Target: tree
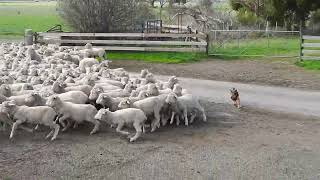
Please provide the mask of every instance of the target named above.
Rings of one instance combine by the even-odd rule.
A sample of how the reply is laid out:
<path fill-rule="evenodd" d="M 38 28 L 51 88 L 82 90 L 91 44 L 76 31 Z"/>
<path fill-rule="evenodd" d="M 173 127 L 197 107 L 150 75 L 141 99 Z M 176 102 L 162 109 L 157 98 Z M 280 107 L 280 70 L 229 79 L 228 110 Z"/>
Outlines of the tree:
<path fill-rule="evenodd" d="M 70 26 L 76 31 L 83 32 L 131 32 L 141 28 L 141 24 L 146 20 L 153 17 L 148 5 L 149 4 L 136 0 L 72 0 L 58 0 L 58 5 L 60 12 L 61 17 L 65 19 Z"/>
<path fill-rule="evenodd" d="M 276 22 L 281 23 L 284 25 L 290 26 L 293 24 L 298 24 L 305 25 L 306 20 L 310 17 L 310 13 L 320 8 L 320 1 L 308 0 L 229 0 L 232 8 L 240 14 L 244 12 L 249 12 L 247 11 L 253 12 L 255 16 L 259 18 L 266 19 L 274 23 Z"/>

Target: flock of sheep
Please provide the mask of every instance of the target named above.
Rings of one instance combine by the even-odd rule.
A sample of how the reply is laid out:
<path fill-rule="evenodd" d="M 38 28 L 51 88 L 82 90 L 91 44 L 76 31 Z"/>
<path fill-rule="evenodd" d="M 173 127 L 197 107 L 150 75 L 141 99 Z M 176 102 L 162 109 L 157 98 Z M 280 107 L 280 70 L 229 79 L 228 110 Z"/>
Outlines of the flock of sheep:
<path fill-rule="evenodd" d="M 8 126 L 12 126 L 10 140 L 18 128 L 30 132 L 36 130 L 40 125 L 49 127 L 52 131 L 45 137 L 55 141 L 61 127 L 63 132 L 72 126 L 76 128 L 79 123 L 88 122 L 95 125 L 90 134 L 96 133 L 99 129 L 101 123 L 108 123 L 112 128 L 116 126 L 116 131 L 130 138 L 130 142 L 135 141 L 149 126 L 152 132 L 168 123 L 179 125 L 181 119 L 186 126 L 197 118 L 206 122 L 206 115 L 198 100 L 179 85 L 177 77 L 170 77 L 167 82 L 156 80 L 153 74 L 146 69 L 142 70 L 140 76 L 133 76 L 121 68 L 111 70 L 107 64 L 111 61 L 106 60 L 99 62 L 94 57 L 104 58 L 104 49 L 94 48 L 88 43 L 84 48 L 62 47 L 55 45 L 38 45 L 26 46 L 22 43 L 18 44 L 12 43 L 2 43 L 0 47 L 0 121 L 0 126 L 4 129 Z M 123 130 L 123 127 L 133 127 L 137 133 L 129 137 L 129 132 Z M 33 124 L 35 129 L 29 128 L 24 124 Z"/>

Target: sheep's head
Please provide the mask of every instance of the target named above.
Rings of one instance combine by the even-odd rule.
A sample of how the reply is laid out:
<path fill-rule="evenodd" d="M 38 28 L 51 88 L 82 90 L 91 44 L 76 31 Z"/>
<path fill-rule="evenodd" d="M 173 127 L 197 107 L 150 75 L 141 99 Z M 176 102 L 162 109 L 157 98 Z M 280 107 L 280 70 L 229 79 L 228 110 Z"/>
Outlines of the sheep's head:
<path fill-rule="evenodd" d="M 158 96 L 159 95 L 159 91 L 156 85 L 154 84 L 149 84 L 148 87 L 147 91 L 150 96 Z"/>
<path fill-rule="evenodd" d="M 133 85 L 130 81 L 130 83 L 126 84 L 124 88 L 124 90 L 131 93 L 133 89 Z"/>
<path fill-rule="evenodd" d="M 130 99 L 125 99 L 123 100 L 119 103 L 118 108 L 123 109 L 130 108 L 131 104 L 131 103 Z"/>
<path fill-rule="evenodd" d="M 27 96 L 25 99 L 26 105 L 31 106 L 37 106 L 41 105 L 42 99 L 42 98 L 39 93 L 35 92 L 32 93 L 28 95 Z"/>
<path fill-rule="evenodd" d="M 74 79 L 73 78 L 69 76 L 64 82 L 67 83 L 75 83 Z"/>
<path fill-rule="evenodd" d="M 96 104 L 104 105 L 109 103 L 111 101 L 111 97 L 107 95 L 103 94 L 100 94 L 97 99 L 96 102 Z"/>
<path fill-rule="evenodd" d="M 100 109 L 96 115 L 95 114 L 95 119 L 98 120 L 107 120 L 105 117 L 110 113 L 112 113 L 108 110 L 110 109 Z"/>
<path fill-rule="evenodd" d="M 143 99 L 149 97 L 150 96 L 148 92 L 146 91 L 140 91 L 140 92 L 138 96 L 139 99 Z"/>
<path fill-rule="evenodd" d="M 46 103 L 46 106 L 53 107 L 53 108 L 56 107 L 60 107 L 62 102 L 60 98 L 56 95 L 52 95 L 54 96 L 49 97 Z"/>
<path fill-rule="evenodd" d="M 146 83 L 155 83 L 156 81 L 153 74 L 151 73 L 149 73 L 147 74 L 145 80 L 146 78 Z"/>
<path fill-rule="evenodd" d="M 148 69 L 145 69 L 141 70 L 140 78 L 141 77 L 142 78 L 146 78 L 146 76 L 149 72 Z"/>
<path fill-rule="evenodd" d="M 97 100 L 100 94 L 104 92 L 103 88 L 98 86 L 96 87 L 94 87 L 91 91 L 89 96 L 89 100 L 94 101 L 92 100 Z"/>
<path fill-rule="evenodd" d="M 49 79 L 44 80 L 43 84 L 41 85 L 45 86 L 49 86 L 54 84 L 54 81 L 53 80 L 48 78 Z"/>
<path fill-rule="evenodd" d="M 3 83 L 0 87 L 0 94 L 5 95 L 3 96 L 10 97 L 12 94 L 11 89 L 8 85 L 4 84 Z"/>
<path fill-rule="evenodd" d="M 57 81 L 53 83 L 52 90 L 54 93 L 61 93 L 65 92 L 64 88 L 66 88 L 66 84 L 59 81 Z"/>
<path fill-rule="evenodd" d="M 8 108 L 6 109 L 10 111 L 16 108 L 17 106 L 15 101 L 13 100 L 9 101 L 7 101 L 2 103 L 3 107 Z"/>
<path fill-rule="evenodd" d="M 132 90 L 131 95 L 130 93 L 130 97 L 137 97 L 139 94 L 136 90 Z"/>
<path fill-rule="evenodd" d="M 30 84 L 26 83 L 22 85 L 22 90 L 34 90 L 33 86 Z"/>
<path fill-rule="evenodd" d="M 91 43 L 87 43 L 85 46 L 85 49 L 92 49 L 92 44 Z"/>
<path fill-rule="evenodd" d="M 177 84 L 179 82 L 176 76 L 171 76 L 173 77 L 170 77 L 168 81 L 168 85 L 169 87 L 167 88 L 173 89 L 175 84 Z"/>
<path fill-rule="evenodd" d="M 123 77 L 121 78 L 121 82 L 124 86 L 125 85 L 129 82 L 129 78 L 127 77 Z"/>
<path fill-rule="evenodd" d="M 173 90 L 174 93 L 178 96 L 182 96 L 182 88 L 180 84 L 175 84 Z"/>
<path fill-rule="evenodd" d="M 165 101 L 165 102 L 170 105 L 173 104 L 175 104 L 177 101 L 177 95 L 175 93 L 172 93 L 168 94 L 168 95 Z"/>
<path fill-rule="evenodd" d="M 31 80 L 30 84 L 31 83 L 33 85 L 42 84 L 43 82 L 41 78 L 39 77 L 32 77 Z"/>

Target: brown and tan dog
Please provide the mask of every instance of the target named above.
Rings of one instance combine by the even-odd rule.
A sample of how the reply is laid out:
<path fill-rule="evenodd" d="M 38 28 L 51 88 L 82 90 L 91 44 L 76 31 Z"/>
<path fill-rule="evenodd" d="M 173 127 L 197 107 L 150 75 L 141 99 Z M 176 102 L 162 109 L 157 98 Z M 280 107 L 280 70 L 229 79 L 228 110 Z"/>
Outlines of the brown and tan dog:
<path fill-rule="evenodd" d="M 240 96 L 238 90 L 234 88 L 230 89 L 231 96 L 231 100 L 234 102 L 234 106 L 238 108 L 241 108 L 240 101 Z"/>

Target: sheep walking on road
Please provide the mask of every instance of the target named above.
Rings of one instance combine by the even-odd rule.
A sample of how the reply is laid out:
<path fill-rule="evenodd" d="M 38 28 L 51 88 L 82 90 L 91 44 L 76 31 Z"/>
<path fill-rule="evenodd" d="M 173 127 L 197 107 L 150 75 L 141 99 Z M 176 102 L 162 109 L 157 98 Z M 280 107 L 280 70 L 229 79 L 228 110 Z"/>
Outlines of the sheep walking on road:
<path fill-rule="evenodd" d="M 22 106 L 18 106 L 13 102 L 15 101 L 9 101 L 11 102 L 6 102 L 4 103 L 4 107 L 8 109 L 8 114 L 15 120 L 17 120 L 13 123 L 12 130 L 10 135 L 10 139 L 12 139 L 18 126 L 24 123 L 36 124 L 37 125 L 39 124 L 47 126 L 51 128 L 52 129 L 50 133 L 46 136 L 46 140 L 52 136 L 51 141 L 55 140 L 59 132 L 60 126 L 54 122 L 57 116 L 57 113 L 50 107 L 44 106 L 32 107 Z"/>
<path fill-rule="evenodd" d="M 136 129 L 136 134 L 132 137 L 130 138 L 130 142 L 134 142 L 135 141 L 140 137 L 142 132 L 144 132 L 144 123 L 146 122 L 147 118 L 143 111 L 139 109 L 132 108 L 128 108 L 128 109 L 119 110 L 114 112 L 112 112 L 107 109 L 100 109 L 98 113 L 96 114 L 95 119 L 96 119 L 107 122 L 109 124 L 113 125 L 117 125 L 116 131 L 121 134 L 124 135 L 130 135 L 130 133 L 126 131 L 121 130 L 125 126 L 132 126 Z"/>
<path fill-rule="evenodd" d="M 49 98 L 47 102 L 47 106 L 51 107 L 59 114 L 60 118 L 59 117 L 59 122 L 62 126 L 64 129 L 61 131 L 65 131 L 68 127 L 65 123 L 64 121 L 69 119 L 73 120 L 77 124 L 81 123 L 84 121 L 90 122 L 94 124 L 94 127 L 90 134 L 94 134 L 95 133 L 99 130 L 100 122 L 94 118 L 97 113 L 97 111 L 95 107 L 91 105 L 87 104 L 76 104 L 68 102 L 64 102 L 56 95 L 54 95 Z"/>

